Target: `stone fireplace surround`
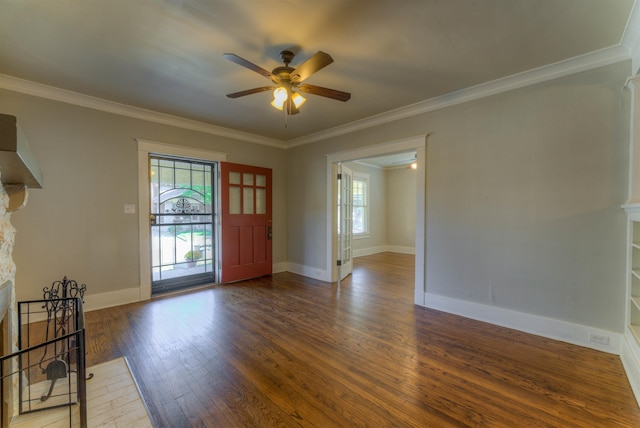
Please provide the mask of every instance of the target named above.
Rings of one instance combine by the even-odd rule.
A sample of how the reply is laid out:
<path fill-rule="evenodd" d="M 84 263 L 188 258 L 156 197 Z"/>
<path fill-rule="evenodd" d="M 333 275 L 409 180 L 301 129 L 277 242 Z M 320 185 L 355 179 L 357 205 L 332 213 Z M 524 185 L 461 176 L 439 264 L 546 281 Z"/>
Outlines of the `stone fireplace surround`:
<path fill-rule="evenodd" d="M 28 195 L 26 186 L 10 185 L 0 185 L 0 316 L 1 320 L 0 329 L 0 336 L 3 356 L 17 351 L 18 325 L 15 292 L 15 275 L 16 267 L 12 257 L 15 240 L 16 232 L 10 221 L 11 212 L 23 208 L 26 204 Z M 14 415 L 17 385 L 17 377 L 13 383 L 5 386 L 5 400 L 2 404 L 5 418 L 9 418 Z M 3 427 L 8 420 L 4 420 Z M 11 368 L 5 367 L 6 371 Z M 0 170 L 0 179 L 2 173 Z"/>

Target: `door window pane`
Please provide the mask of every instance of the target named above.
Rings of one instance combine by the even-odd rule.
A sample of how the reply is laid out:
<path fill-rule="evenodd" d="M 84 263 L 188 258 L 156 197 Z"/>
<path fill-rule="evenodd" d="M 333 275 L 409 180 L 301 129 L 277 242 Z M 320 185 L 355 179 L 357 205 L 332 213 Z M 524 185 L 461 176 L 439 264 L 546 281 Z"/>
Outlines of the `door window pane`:
<path fill-rule="evenodd" d="M 237 184 L 237 185 L 241 184 L 240 180 L 240 176 L 241 177 L 239 172 L 235 172 L 231 171 L 230 173 L 229 171 L 229 183 L 232 184 Z"/>
<path fill-rule="evenodd" d="M 229 214 L 241 214 L 241 204 L 240 187 L 234 186 L 229 186 Z"/>
<path fill-rule="evenodd" d="M 266 214 L 266 189 L 261 188 L 257 188 L 256 191 L 256 213 L 259 214 Z"/>
<path fill-rule="evenodd" d="M 191 185 L 194 192 L 192 197 L 200 199 L 203 194 L 205 189 L 204 187 L 205 175 L 204 171 L 193 171 L 191 175 L 191 179 L 192 183 Z"/>
<path fill-rule="evenodd" d="M 244 173 L 243 176 L 243 184 L 246 186 L 253 186 L 254 184 L 254 175 L 250 173 Z"/>
<path fill-rule="evenodd" d="M 246 214 L 253 214 L 254 212 L 253 189 L 253 188 L 252 188 L 247 187 L 243 188 L 243 213 Z"/>

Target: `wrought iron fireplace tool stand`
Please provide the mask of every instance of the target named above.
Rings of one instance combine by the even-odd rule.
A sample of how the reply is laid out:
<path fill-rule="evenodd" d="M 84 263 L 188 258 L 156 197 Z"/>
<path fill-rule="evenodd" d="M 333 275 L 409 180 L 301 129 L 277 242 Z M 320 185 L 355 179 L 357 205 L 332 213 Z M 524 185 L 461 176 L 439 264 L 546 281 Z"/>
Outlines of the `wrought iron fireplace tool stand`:
<path fill-rule="evenodd" d="M 43 288 L 44 308 L 47 313 L 46 333 L 45 342 L 65 335 L 77 329 L 75 314 L 78 310 L 75 298 L 82 299 L 86 290 L 86 284 L 79 285 L 75 280 L 69 280 L 66 276 L 60 281 L 54 281 L 51 286 Z M 70 372 L 71 356 L 71 349 L 75 348 L 75 342 L 62 341 L 60 345 L 54 341 L 53 348 L 53 355 L 47 359 L 47 355 L 49 347 L 45 347 L 44 352 L 39 364 L 42 373 L 47 375 L 47 380 L 51 381 L 48 391 L 40 397 L 42 402 L 49 399 L 57 380 L 66 378 Z M 87 380 L 92 378 L 94 374 L 88 374 Z M 44 366 L 45 360 L 49 361 L 44 368 Z"/>

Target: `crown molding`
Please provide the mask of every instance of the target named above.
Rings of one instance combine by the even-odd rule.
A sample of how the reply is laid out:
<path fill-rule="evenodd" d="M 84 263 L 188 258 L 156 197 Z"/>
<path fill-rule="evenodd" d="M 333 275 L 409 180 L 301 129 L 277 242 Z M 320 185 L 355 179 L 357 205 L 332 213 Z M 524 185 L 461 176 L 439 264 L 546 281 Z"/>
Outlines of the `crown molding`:
<path fill-rule="evenodd" d="M 640 0 L 635 0 L 626 25 L 620 44 L 628 49 L 632 62 L 632 74 L 640 73 Z"/>
<path fill-rule="evenodd" d="M 67 90 L 46 85 L 6 75 L 0 73 L 0 88 L 8 90 L 75 105 L 133 118 L 223 137 L 279 148 L 287 147 L 282 141 L 201 122 L 131 106 Z"/>
<path fill-rule="evenodd" d="M 612 64 L 629 59 L 629 51 L 624 47 L 620 45 L 603 49 L 537 68 L 457 91 L 366 118 L 288 141 L 286 147 L 291 148 L 319 141 L 406 118 L 418 115 L 512 90 L 547 81 Z"/>

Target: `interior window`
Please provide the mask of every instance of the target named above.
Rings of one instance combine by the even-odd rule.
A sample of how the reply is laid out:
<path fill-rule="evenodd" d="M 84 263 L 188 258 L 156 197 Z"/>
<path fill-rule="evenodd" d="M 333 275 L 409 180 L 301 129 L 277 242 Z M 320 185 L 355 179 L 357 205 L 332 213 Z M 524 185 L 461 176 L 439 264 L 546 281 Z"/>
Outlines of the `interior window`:
<path fill-rule="evenodd" d="M 353 177 L 353 214 L 352 233 L 355 235 L 369 234 L 369 207 L 368 203 L 369 199 L 369 178 L 368 174 L 358 173 L 354 172 Z"/>

